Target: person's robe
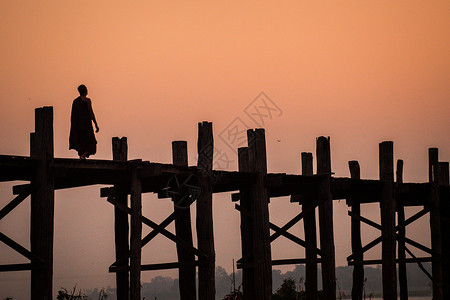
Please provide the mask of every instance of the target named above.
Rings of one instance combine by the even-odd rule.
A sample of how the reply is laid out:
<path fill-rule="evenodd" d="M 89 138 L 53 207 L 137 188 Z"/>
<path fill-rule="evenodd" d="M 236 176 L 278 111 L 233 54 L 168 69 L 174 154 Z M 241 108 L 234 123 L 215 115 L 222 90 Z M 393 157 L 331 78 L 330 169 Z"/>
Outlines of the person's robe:
<path fill-rule="evenodd" d="M 78 97 L 73 101 L 71 115 L 71 124 L 69 140 L 69 149 L 73 149 L 77 150 L 80 157 L 83 153 L 88 152 L 87 157 L 96 153 L 96 146 L 97 142 L 94 134 L 89 108 L 89 104 L 85 101 Z"/>

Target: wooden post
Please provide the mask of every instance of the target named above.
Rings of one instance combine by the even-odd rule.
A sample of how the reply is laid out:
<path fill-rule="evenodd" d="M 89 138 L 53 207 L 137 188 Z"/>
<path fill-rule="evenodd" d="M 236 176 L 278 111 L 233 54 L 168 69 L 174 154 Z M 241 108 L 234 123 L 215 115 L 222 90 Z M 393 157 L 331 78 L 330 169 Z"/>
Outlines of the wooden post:
<path fill-rule="evenodd" d="M 397 201 L 397 206 L 398 230 L 398 234 L 400 238 L 397 243 L 398 243 L 398 272 L 400 292 L 400 300 L 407 300 L 408 298 L 407 278 L 406 267 L 406 262 L 405 243 L 404 239 L 406 235 L 405 218 L 405 214 L 404 207 L 403 203 Z M 397 160 L 397 166 L 396 177 L 397 187 L 403 183 L 403 160 Z"/>
<path fill-rule="evenodd" d="M 198 271 L 199 283 L 199 299 L 211 300 L 215 300 L 215 256 L 214 243 L 213 220 L 212 194 L 211 173 L 213 165 L 214 144 L 213 140 L 212 123 L 208 122 L 198 123 L 198 167 L 202 172 L 200 180 L 200 186 L 201 192 L 196 204 L 197 210 L 196 223 L 198 243 L 198 249 L 207 256 L 206 261 L 202 261 L 199 265 Z"/>
<path fill-rule="evenodd" d="M 379 144 L 379 149 L 380 179 L 383 183 L 382 194 L 382 199 L 380 199 L 381 222 L 382 230 L 382 270 L 383 292 L 383 298 L 386 300 L 393 300 L 397 299 L 397 293 L 396 256 L 395 221 L 395 200 L 393 196 L 393 184 L 394 180 L 393 161 L 393 142 L 387 141 Z"/>
<path fill-rule="evenodd" d="M 304 226 L 305 240 L 307 247 L 305 248 L 306 266 L 306 272 L 305 276 L 306 278 L 305 285 L 306 299 L 311 300 L 316 300 L 318 296 L 317 289 L 318 291 L 317 280 L 317 256 L 316 252 L 317 246 L 316 225 L 314 197 L 305 197 L 302 206 L 302 211 L 312 211 L 309 213 L 305 214 L 303 220 Z M 312 153 L 301 152 L 302 170 L 302 175 L 307 176 L 313 176 L 313 160 Z"/>
<path fill-rule="evenodd" d="M 336 299 L 335 254 L 333 224 L 333 207 L 330 184 L 331 174 L 331 164 L 330 139 L 322 136 L 318 138 L 316 142 L 317 144 L 316 152 L 317 160 L 317 173 L 325 176 L 318 190 L 318 201 L 323 203 L 319 205 L 319 218 L 320 240 L 321 249 L 323 254 L 322 259 L 322 280 L 324 296 L 324 299 Z"/>
<path fill-rule="evenodd" d="M 429 148 L 429 170 L 430 192 L 429 207 L 430 205 L 430 225 L 431 237 L 432 259 L 432 269 L 433 299 L 437 299 L 439 300 L 443 299 L 443 287 L 442 283 L 443 278 L 442 261 L 442 237 L 444 237 L 441 233 L 441 215 L 440 210 L 439 187 L 438 158 L 438 148 Z"/>
<path fill-rule="evenodd" d="M 251 217 L 244 212 L 250 212 L 249 188 L 244 187 L 240 189 L 240 204 L 242 209 L 240 210 L 241 224 L 241 242 L 243 266 L 242 271 L 242 278 L 243 294 L 246 299 L 256 299 L 254 293 L 255 287 L 254 287 L 253 254 L 252 246 L 253 248 L 252 226 Z M 239 172 L 249 172 L 248 159 L 248 147 L 243 147 L 238 149 L 238 162 Z"/>
<path fill-rule="evenodd" d="M 439 210 L 442 222 L 440 223 L 441 229 L 441 248 L 442 278 L 442 282 L 446 283 L 450 282 L 450 241 L 448 237 L 450 237 L 450 229 L 449 225 L 450 215 L 450 199 L 444 199 L 439 193 L 440 205 Z M 439 185 L 449 187 L 449 162 L 439 162 L 437 165 L 437 179 Z M 443 292 L 443 299 L 450 299 L 450 284 L 442 284 Z"/>
<path fill-rule="evenodd" d="M 253 251 L 254 291 L 255 299 L 265 300 L 272 298 L 272 271 L 269 224 L 269 212 L 268 208 L 269 198 L 267 189 L 265 185 L 265 180 L 267 172 L 265 133 L 264 129 L 259 129 L 251 130 L 247 130 L 249 167 L 250 171 L 255 172 L 256 176 L 255 182 L 251 185 L 249 198 L 252 227 L 253 245 L 252 249 Z"/>
<path fill-rule="evenodd" d="M 131 181 L 131 227 L 130 250 L 130 300 L 141 300 L 141 284 L 140 280 L 141 264 L 141 250 L 142 228 L 142 203 L 141 199 L 142 187 L 142 182 L 138 175 L 138 169 L 136 166 L 132 168 Z"/>
<path fill-rule="evenodd" d="M 355 217 L 351 217 L 351 239 L 352 251 L 355 256 L 354 261 L 353 275 L 352 298 L 354 300 L 361 300 L 363 297 L 364 273 L 363 260 L 362 244 L 361 239 L 361 221 Z M 349 161 L 349 166 L 351 177 L 352 179 L 359 180 L 360 178 L 360 167 L 358 161 Z M 361 215 L 360 208 L 360 200 L 352 196 L 350 200 L 351 206 L 352 216 L 359 216 Z"/>
<path fill-rule="evenodd" d="M 129 247 L 128 236 L 129 229 L 128 218 L 128 214 L 114 206 L 115 226 L 115 244 L 116 262 L 119 263 L 124 260 L 122 259 L 128 256 Z M 116 294 L 118 299 L 129 300 L 129 274 L 127 270 L 116 272 Z M 114 137 L 112 141 L 113 160 L 118 161 L 127 161 L 127 137 L 122 138 Z M 123 185 L 114 185 L 115 193 L 115 201 L 124 207 L 128 207 L 128 196 Z M 128 259 L 122 264 L 117 266 L 120 271 L 120 267 L 124 267 L 127 269 L 129 261 Z"/>
<path fill-rule="evenodd" d="M 436 167 L 438 163 L 438 148 L 430 148 L 428 149 L 429 161 L 429 182 L 433 182 L 435 181 L 434 178 L 436 170 Z"/>
<path fill-rule="evenodd" d="M 43 260 L 43 264 L 33 259 L 31 262 L 31 300 L 48 300 L 53 299 L 52 292 L 53 260 L 54 211 L 54 180 L 50 164 L 54 157 L 53 142 L 53 107 L 44 107 L 35 109 L 35 133 L 31 135 L 31 157 L 39 160 L 37 165 L 32 183 L 34 189 L 31 195 L 31 225 L 30 232 L 31 252 Z"/>
<path fill-rule="evenodd" d="M 196 299 L 196 283 L 195 279 L 196 275 L 195 258 L 194 254 L 185 250 L 182 246 L 177 243 L 177 252 L 179 264 L 179 280 L 180 300 L 192 300 Z M 173 198 L 175 215 L 176 213 L 175 224 L 176 236 L 183 240 L 191 246 L 193 245 L 190 210 L 190 206 L 184 204 L 179 206 L 180 196 L 174 196 Z M 172 141 L 173 164 L 177 166 L 188 166 L 187 147 L 187 141 Z"/>

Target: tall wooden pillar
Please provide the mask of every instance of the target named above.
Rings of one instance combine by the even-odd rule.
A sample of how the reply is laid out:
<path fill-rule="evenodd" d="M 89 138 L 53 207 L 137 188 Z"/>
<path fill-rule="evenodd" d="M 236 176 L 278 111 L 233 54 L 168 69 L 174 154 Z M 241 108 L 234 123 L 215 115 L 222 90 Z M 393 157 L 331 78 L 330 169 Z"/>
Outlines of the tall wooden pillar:
<path fill-rule="evenodd" d="M 351 206 L 352 215 L 351 222 L 351 239 L 352 251 L 355 256 L 354 257 L 353 279 L 352 284 L 352 300 L 361 300 L 363 296 L 364 274 L 363 257 L 361 237 L 361 221 L 357 217 L 361 215 L 360 206 L 360 199 L 356 198 L 353 195 L 350 200 Z M 360 167 L 358 161 L 349 161 L 349 166 L 351 177 L 352 179 L 359 180 L 360 178 Z"/>
<path fill-rule="evenodd" d="M 115 248 L 117 268 L 116 277 L 116 291 L 117 299 L 129 300 L 129 272 L 127 272 L 129 260 L 124 258 L 128 256 L 129 246 L 128 235 L 129 229 L 128 218 L 128 214 L 114 206 L 115 226 Z M 122 138 L 114 137 L 112 141 L 113 160 L 118 161 L 127 161 L 127 137 Z M 117 203 L 124 207 L 128 207 L 128 197 L 124 185 L 114 185 L 115 195 L 114 195 L 116 203 Z M 125 271 L 120 271 L 121 267 L 125 267 Z"/>
<path fill-rule="evenodd" d="M 213 221 L 212 190 L 211 174 L 213 165 L 213 158 L 214 148 L 212 127 L 212 123 L 208 122 L 203 122 L 198 124 L 198 167 L 201 171 L 200 186 L 201 192 L 196 204 L 197 211 L 196 222 L 198 245 L 198 249 L 207 256 L 206 261 L 201 261 L 198 268 L 199 284 L 199 300 L 215 300 L 215 255 L 214 244 Z"/>
<path fill-rule="evenodd" d="M 387 300 L 393 300 L 397 299 L 396 253 L 395 224 L 395 203 L 393 185 L 394 180 L 393 157 L 393 142 L 387 141 L 379 144 L 379 149 L 380 179 L 383 183 L 382 194 L 382 199 L 380 199 L 381 222 L 382 230 L 382 272 L 383 298 Z"/>
<path fill-rule="evenodd" d="M 309 195 L 303 199 L 302 211 L 307 211 L 303 218 L 306 247 L 305 250 L 306 264 L 305 285 L 306 299 L 311 300 L 316 300 L 318 296 L 317 273 L 317 256 L 316 252 L 317 246 L 316 225 L 315 208 L 315 197 Z M 313 160 L 312 153 L 303 152 L 301 153 L 302 169 L 302 175 L 307 176 L 313 176 Z"/>
<path fill-rule="evenodd" d="M 441 214 L 440 210 L 439 187 L 438 158 L 438 148 L 429 148 L 429 169 L 430 191 L 430 197 L 429 201 L 430 211 L 430 225 L 431 237 L 432 259 L 432 269 L 433 299 L 437 299 L 439 300 L 443 299 L 443 286 L 442 281 L 443 277 L 442 262 L 442 245 L 443 237 L 446 238 L 441 233 Z"/>
<path fill-rule="evenodd" d="M 142 228 L 142 199 L 141 195 L 142 191 L 142 183 L 138 173 L 138 166 L 133 166 L 131 174 L 131 223 L 130 246 L 130 300 L 141 300 L 141 283 L 140 279 L 141 267 L 141 250 Z"/>
<path fill-rule="evenodd" d="M 241 221 L 241 244 L 243 265 L 242 272 L 242 280 L 243 294 L 246 299 L 256 299 L 254 293 L 255 288 L 254 285 L 253 258 L 253 245 L 252 226 L 251 217 L 244 212 L 250 212 L 250 204 L 249 195 L 250 191 L 248 187 L 242 187 L 240 190 L 240 203 L 241 209 L 240 213 Z M 238 162 L 239 172 L 249 172 L 248 159 L 248 147 L 243 147 L 238 149 Z"/>
<path fill-rule="evenodd" d="M 408 298 L 407 278 L 406 267 L 406 262 L 405 243 L 404 238 L 406 237 L 405 216 L 404 206 L 402 202 L 398 201 L 397 202 L 398 233 L 400 239 L 398 239 L 398 272 L 400 292 L 400 300 L 407 300 Z M 403 160 L 398 160 L 397 163 L 396 180 L 397 186 L 403 183 Z"/>
<path fill-rule="evenodd" d="M 194 254 L 185 250 L 181 245 L 177 244 L 177 252 L 179 264 L 179 280 L 180 300 L 192 300 L 196 299 L 196 283 L 195 279 L 196 275 L 195 258 Z M 190 209 L 189 203 L 181 203 L 183 195 L 173 197 L 175 216 L 175 224 L 176 236 L 183 240 L 192 247 L 193 245 Z M 172 141 L 173 164 L 177 166 L 188 166 L 187 147 L 187 141 Z"/>
<path fill-rule="evenodd" d="M 34 189 L 31 195 L 31 227 L 30 232 L 31 252 L 43 260 L 43 264 L 32 259 L 31 278 L 31 300 L 52 300 L 53 254 L 54 218 L 54 180 L 50 164 L 54 157 L 53 142 L 53 107 L 44 107 L 35 109 L 35 133 L 31 133 L 31 157 L 38 160 L 37 165 L 32 183 Z"/>
<path fill-rule="evenodd" d="M 442 282 L 446 283 L 450 282 L 450 241 L 448 237 L 450 237 L 450 228 L 449 224 L 450 216 L 450 199 L 442 197 L 439 193 L 440 205 L 440 210 L 441 221 L 440 225 L 441 229 L 441 248 L 442 278 Z M 449 187 L 449 162 L 439 162 L 437 165 L 437 177 L 439 185 Z M 442 284 L 443 292 L 443 299 L 450 299 L 450 284 Z"/>
<path fill-rule="evenodd" d="M 325 175 L 318 190 L 318 200 L 321 204 L 319 206 L 319 218 L 320 240 L 321 249 L 323 254 L 322 259 L 322 281 L 323 285 L 324 299 L 335 299 L 336 295 L 335 257 L 334 235 L 333 228 L 333 207 L 330 184 L 331 174 L 331 164 L 330 139 L 325 137 L 319 137 L 316 142 L 317 146 L 316 150 L 317 154 L 317 173 Z"/>
<path fill-rule="evenodd" d="M 271 254 L 269 224 L 269 210 L 268 208 L 269 198 L 267 189 L 265 185 L 265 180 L 267 172 L 265 137 L 265 133 L 264 129 L 247 130 L 248 146 L 248 165 L 250 171 L 255 172 L 256 176 L 254 183 L 250 186 L 249 202 L 252 226 L 253 257 L 254 291 L 255 299 L 264 300 L 271 299 L 272 293 L 272 273 Z"/>

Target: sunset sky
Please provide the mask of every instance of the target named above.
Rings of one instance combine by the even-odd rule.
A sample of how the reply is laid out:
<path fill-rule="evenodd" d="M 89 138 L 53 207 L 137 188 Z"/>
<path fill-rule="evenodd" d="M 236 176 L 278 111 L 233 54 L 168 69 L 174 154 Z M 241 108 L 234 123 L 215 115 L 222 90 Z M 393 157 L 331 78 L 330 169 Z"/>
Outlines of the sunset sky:
<path fill-rule="evenodd" d="M 378 142 L 393 140 L 395 159 L 404 159 L 405 182 L 425 182 L 428 178 L 427 151 L 428 147 L 438 147 L 441 161 L 450 161 L 450 1 L 444 1 L 86 1 L 12 1 L 0 0 L 0 154 L 29 155 L 29 133 L 34 130 L 34 108 L 44 106 L 54 106 L 55 157 L 77 158 L 76 152 L 68 150 L 71 102 L 77 95 L 76 87 L 82 83 L 87 85 L 99 125 L 97 159 L 111 159 L 111 137 L 128 136 L 130 159 L 139 158 L 155 162 L 171 163 L 171 141 L 188 140 L 190 166 L 196 164 L 197 121 L 213 121 L 216 151 L 216 166 L 228 170 L 237 170 L 237 156 L 221 137 L 237 120 L 250 128 L 259 127 L 245 112 L 262 91 L 280 109 L 272 117 L 265 119 L 268 165 L 269 172 L 299 173 L 301 151 L 315 152 L 315 138 L 322 135 L 331 137 L 332 167 L 337 176 L 349 176 L 347 164 L 349 160 L 360 160 L 362 178 L 376 179 L 378 175 Z M 76 286 L 83 288 L 114 286 L 114 275 L 107 273 L 107 268 L 114 260 L 113 207 L 98 196 L 100 186 L 56 191 L 54 266 L 54 288 Z M 217 264 L 231 271 L 233 258 L 240 259 L 239 215 L 227 194 L 214 196 L 215 237 Z M 10 215 L 0 221 L 0 231 L 29 248 L 29 198 Z M 345 201 L 335 201 L 336 265 L 345 265 L 350 251 L 350 222 Z M 28 299 L 29 272 L 0 273 L 0 297 L 13 296 L 17 299 Z M 143 249 L 143 263 L 172 261 L 176 259 L 175 245 L 161 236 Z M 286 198 L 272 200 L 270 206 L 271 221 L 282 226 L 301 209 Z M 159 222 L 171 213 L 172 205 L 168 199 L 157 200 L 153 195 L 144 195 L 143 214 Z M 304 251 L 281 239 L 271 247 L 273 258 L 301 258 Z M 427 218 L 407 229 L 407 235 L 429 245 Z M 21 256 L 0 244 L 0 264 L 27 262 Z M 0 183 L 0 207 L 13 199 L 11 188 L 15 183 Z M 377 204 L 363 208 L 364 215 L 377 221 L 379 213 Z M 144 283 L 156 275 L 178 276 L 175 271 L 143 272 Z M 366 243 L 376 236 L 377 232 L 368 229 L 362 239 Z M 291 232 L 303 236 L 303 226 L 300 222 Z M 230 160 L 227 166 L 218 162 L 219 152 Z M 367 257 L 381 257 L 381 248 L 377 248 Z"/>

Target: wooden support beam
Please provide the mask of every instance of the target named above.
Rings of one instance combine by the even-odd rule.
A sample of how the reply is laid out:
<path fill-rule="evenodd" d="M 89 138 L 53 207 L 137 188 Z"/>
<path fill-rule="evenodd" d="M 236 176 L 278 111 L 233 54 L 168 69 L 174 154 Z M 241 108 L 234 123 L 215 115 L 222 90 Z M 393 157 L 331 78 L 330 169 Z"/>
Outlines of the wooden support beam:
<path fill-rule="evenodd" d="M 25 263 L 21 264 L 14 264 L 4 265 L 0 265 L 0 272 L 4 272 L 19 271 L 24 271 L 31 270 L 31 263 Z"/>
<path fill-rule="evenodd" d="M 179 262 L 170 262 L 168 263 L 160 263 L 141 265 L 141 268 L 140 266 L 141 271 L 147 271 L 162 270 L 175 269 L 179 268 Z M 119 272 L 129 271 L 130 268 L 126 266 L 123 266 L 119 268 L 115 266 L 110 266 L 109 271 L 110 273 Z M 199 261 L 195 261 L 194 266 L 194 267 L 200 265 Z"/>
<path fill-rule="evenodd" d="M 243 290 L 243 294 L 246 299 L 255 299 L 254 288 L 253 255 L 253 237 L 251 228 L 252 224 L 251 220 L 251 216 L 246 214 L 245 211 L 250 211 L 249 193 L 251 192 L 247 186 L 243 186 L 240 190 L 239 194 L 240 196 L 240 205 L 242 209 L 240 210 L 241 230 L 241 242 L 242 260 L 249 260 L 251 267 L 242 266 L 243 272 L 242 282 Z M 238 164 L 239 172 L 249 172 L 248 157 L 248 147 L 243 147 L 238 149 Z"/>
<path fill-rule="evenodd" d="M 199 250 L 206 254 L 206 258 L 198 268 L 198 277 L 199 299 L 210 300 L 215 300 L 215 254 L 214 243 L 213 220 L 212 191 L 212 172 L 214 149 L 213 133 L 212 128 L 212 123 L 208 122 L 198 123 L 198 162 L 197 166 L 200 170 L 200 194 L 197 200 L 197 211 L 196 222 L 198 245 Z"/>
<path fill-rule="evenodd" d="M 162 228 L 160 225 L 152 221 L 144 216 L 141 216 L 141 222 L 155 230 L 157 230 L 163 235 L 172 241 L 179 245 L 186 251 L 193 253 L 199 257 L 205 257 L 205 254 L 204 254 L 194 247 L 167 230 Z M 119 208 L 121 210 L 127 212 L 127 214 L 131 215 L 131 210 L 129 207 L 125 207 L 115 202 L 115 200 L 111 197 L 107 197 L 107 201 L 112 204 Z"/>
<path fill-rule="evenodd" d="M 306 265 L 305 280 L 305 285 L 306 299 L 311 300 L 316 300 L 318 296 L 317 269 L 317 263 L 318 263 L 316 251 L 313 250 L 317 248 L 316 221 L 315 205 L 314 203 L 315 199 L 312 197 L 305 197 L 302 206 L 302 212 L 306 212 L 303 219 L 305 238 L 305 242 L 307 246 L 305 249 L 305 261 Z M 313 176 L 313 160 L 312 153 L 302 152 L 301 155 L 301 167 L 303 176 Z"/>
<path fill-rule="evenodd" d="M 21 203 L 31 194 L 32 188 L 31 190 L 31 185 L 28 185 L 26 189 L 23 191 L 11 201 L 3 208 L 0 211 L 0 220 L 8 214 Z"/>
<path fill-rule="evenodd" d="M 380 181 L 384 183 L 382 190 L 382 197 L 380 200 L 381 222 L 382 230 L 382 264 L 383 298 L 387 300 L 397 300 L 397 285 L 396 262 L 395 223 L 395 208 L 394 189 L 393 185 L 394 181 L 393 158 L 393 142 L 388 141 L 380 143 L 379 146 Z"/>
<path fill-rule="evenodd" d="M 402 238 L 398 240 L 398 272 L 400 292 L 400 300 L 407 300 L 408 298 L 407 278 L 406 267 L 406 254 L 404 238 L 406 237 L 405 214 L 403 202 L 398 200 L 397 203 L 398 236 Z M 396 181 L 397 185 L 403 184 L 403 160 L 397 160 Z"/>
<path fill-rule="evenodd" d="M 31 252 L 42 259 L 42 263 L 35 260 L 30 261 L 32 265 L 31 274 L 31 300 L 40 300 L 53 299 L 52 292 L 53 268 L 53 247 L 54 225 L 54 179 L 50 165 L 54 157 L 53 142 L 53 107 L 44 107 L 35 109 L 35 133 L 31 133 L 30 148 L 31 157 L 38 160 L 37 166 L 32 180 L 32 184 L 35 188 L 31 195 L 31 224 L 30 232 Z"/>
<path fill-rule="evenodd" d="M 412 258 L 406 258 L 405 261 L 407 263 L 414 263 L 431 262 L 431 258 L 429 257 L 421 257 L 419 258 L 416 257 Z M 378 265 L 382 264 L 382 260 L 381 259 L 378 259 L 374 260 L 364 260 L 362 263 L 362 265 Z M 348 265 L 355 265 L 355 262 L 351 261 L 352 262 L 348 262 Z M 398 263 L 399 261 L 397 258 L 396 262 Z"/>
<path fill-rule="evenodd" d="M 331 174 L 331 162 L 330 139 L 325 137 L 319 137 L 316 142 L 317 146 L 316 150 L 317 154 L 317 174 L 328 174 L 328 176 L 322 180 L 317 196 L 320 203 L 319 208 L 319 218 L 320 240 L 320 246 L 323 253 L 322 260 L 322 280 L 324 296 L 325 299 L 335 299 L 336 295 L 335 257 L 335 252 L 333 226 L 333 205 L 332 201 L 330 180 Z"/>
<path fill-rule="evenodd" d="M 196 275 L 195 260 L 193 253 L 184 251 L 181 245 L 177 244 L 177 252 L 179 264 L 179 280 L 180 300 L 196 300 L 196 284 L 195 279 Z M 174 203 L 175 223 L 176 236 L 191 246 L 193 246 L 190 209 L 190 203 L 182 202 L 187 200 L 186 195 L 176 195 L 172 197 Z M 188 166 L 187 147 L 187 142 L 183 141 L 172 141 L 173 164 L 177 166 Z"/>
<path fill-rule="evenodd" d="M 360 199 L 352 197 L 348 200 L 352 204 L 351 209 L 351 216 L 353 216 L 351 219 L 351 238 L 352 252 L 355 254 L 354 259 L 353 280 L 352 283 L 352 300 L 361 300 L 363 296 L 364 276 L 363 259 L 363 255 L 361 237 L 361 221 L 359 218 L 361 217 L 360 206 Z M 360 179 L 360 167 L 358 161 L 349 161 L 349 166 L 351 178 L 358 180 Z"/>
<path fill-rule="evenodd" d="M 22 255 L 27 258 L 37 263 L 43 263 L 44 261 L 40 258 L 34 254 L 32 253 L 22 246 L 7 236 L 0 232 L 0 241 L 2 242 Z"/>
<path fill-rule="evenodd" d="M 142 218 L 142 200 L 141 195 L 142 189 L 141 180 L 138 176 L 138 168 L 137 166 L 132 169 L 131 176 L 131 222 L 130 245 L 130 300 L 141 300 L 141 268 L 141 249 L 142 227 L 141 216 Z"/>
<path fill-rule="evenodd" d="M 382 237 L 380 236 L 370 242 L 363 247 L 361 248 L 360 252 L 355 252 L 349 256 L 347 257 L 347 261 L 349 261 L 349 262 L 355 259 L 356 256 L 361 255 L 365 252 L 377 245 L 382 241 Z"/>
<path fill-rule="evenodd" d="M 116 266 L 120 267 L 124 266 L 128 266 L 130 254 L 128 238 L 129 231 L 128 216 L 127 212 L 121 210 L 116 206 L 114 207 L 115 231 L 115 244 Z M 129 273 L 127 269 L 126 271 L 118 271 L 116 274 L 116 288 L 117 298 L 127 300 L 129 299 Z M 112 140 L 113 161 L 127 161 L 127 155 L 128 149 L 126 137 L 119 138 L 115 136 Z M 114 186 L 114 197 L 116 202 L 123 206 L 128 207 L 128 197 L 126 191 L 128 187 L 119 184 Z M 126 260 L 122 258 L 127 257 Z"/>
<path fill-rule="evenodd" d="M 450 193 L 445 194 L 442 192 L 444 187 L 448 190 L 449 184 L 449 162 L 439 162 L 437 166 L 438 180 L 439 187 L 440 211 L 441 240 L 442 274 L 442 283 L 450 282 L 450 239 L 448 238 L 450 235 Z M 443 284 L 443 299 L 450 299 L 450 284 Z"/>
<path fill-rule="evenodd" d="M 433 299 L 439 300 L 444 299 L 443 294 L 443 284 L 442 255 L 441 242 L 442 244 L 441 225 L 440 200 L 439 195 L 439 188 L 438 157 L 438 148 L 429 148 L 429 178 L 431 186 L 430 187 L 429 197 L 430 217 L 431 244 L 432 252 L 432 269 Z"/>
<path fill-rule="evenodd" d="M 253 243 L 252 252 L 253 250 L 254 295 L 254 299 L 265 300 L 271 299 L 272 295 L 272 272 L 269 221 L 269 209 L 268 211 L 269 197 L 267 188 L 265 185 L 265 179 L 267 176 L 266 147 L 265 142 L 265 133 L 264 129 L 259 129 L 251 130 L 247 130 L 248 150 L 248 166 L 251 172 L 256 172 L 255 182 L 250 185 L 249 198 L 249 204 L 251 216 Z"/>
<path fill-rule="evenodd" d="M 360 222 L 362 222 L 376 229 L 381 230 L 382 230 L 382 226 L 377 223 L 371 220 L 361 216 L 361 215 L 356 213 L 352 210 L 353 211 L 348 211 L 348 215 L 352 217 L 352 219 L 354 219 Z M 358 203 L 357 205 L 359 205 Z"/>

